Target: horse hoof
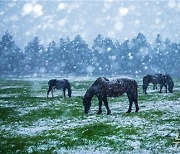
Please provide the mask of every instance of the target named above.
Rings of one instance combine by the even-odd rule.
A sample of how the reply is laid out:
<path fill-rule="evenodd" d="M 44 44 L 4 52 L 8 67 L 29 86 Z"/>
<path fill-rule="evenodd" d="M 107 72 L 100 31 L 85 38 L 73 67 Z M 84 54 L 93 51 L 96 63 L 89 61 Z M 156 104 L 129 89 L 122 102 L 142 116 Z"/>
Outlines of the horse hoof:
<path fill-rule="evenodd" d="M 131 111 L 128 110 L 126 113 L 130 113 Z"/>
<path fill-rule="evenodd" d="M 111 112 L 107 112 L 107 115 L 111 115 Z"/>
<path fill-rule="evenodd" d="M 99 112 L 98 110 L 97 114 L 101 114 L 102 112 L 103 111 Z"/>

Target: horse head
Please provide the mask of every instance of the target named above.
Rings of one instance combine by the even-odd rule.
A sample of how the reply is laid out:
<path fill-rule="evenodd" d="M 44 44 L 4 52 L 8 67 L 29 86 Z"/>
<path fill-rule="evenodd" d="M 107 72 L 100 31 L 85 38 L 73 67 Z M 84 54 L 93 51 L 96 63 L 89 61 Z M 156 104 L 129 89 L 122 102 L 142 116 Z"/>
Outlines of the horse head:
<path fill-rule="evenodd" d="M 84 110 L 85 114 L 88 114 L 89 111 L 91 106 L 91 99 L 90 99 L 85 95 L 83 98 L 83 102 Z"/>
<path fill-rule="evenodd" d="M 165 77 L 166 83 L 168 87 L 168 91 L 171 93 L 173 93 L 174 83 L 170 75 L 169 74 L 165 74 Z"/>
<path fill-rule="evenodd" d="M 71 91 L 71 86 L 68 81 L 68 94 L 69 98 L 71 98 L 72 90 Z"/>

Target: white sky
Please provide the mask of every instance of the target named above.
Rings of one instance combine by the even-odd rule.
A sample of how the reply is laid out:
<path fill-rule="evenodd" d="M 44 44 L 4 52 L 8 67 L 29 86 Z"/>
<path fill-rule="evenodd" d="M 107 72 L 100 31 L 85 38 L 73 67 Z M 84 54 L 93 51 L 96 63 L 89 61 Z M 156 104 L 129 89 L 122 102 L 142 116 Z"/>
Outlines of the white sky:
<path fill-rule="evenodd" d="M 148 41 L 153 42 L 159 32 L 164 40 L 167 36 L 172 42 L 180 42 L 180 1 L 174 0 L 161 0 L 157 1 L 153 0 L 128 0 L 124 0 L 90 1 L 71 1 L 43 0 L 39 1 L 35 0 L 30 1 L 30 0 L 25 1 L 21 0 L 4 1 L 0 0 L 0 37 L 2 37 L 5 31 L 9 31 L 18 45 L 22 47 L 30 41 L 37 35 L 45 46 L 52 41 L 58 42 L 61 37 L 65 38 L 69 36 L 72 40 L 79 33 L 90 45 L 99 33 L 106 37 L 110 37 L 114 40 L 124 41 L 127 38 L 131 39 L 136 36 L 140 32 L 144 34 Z"/>

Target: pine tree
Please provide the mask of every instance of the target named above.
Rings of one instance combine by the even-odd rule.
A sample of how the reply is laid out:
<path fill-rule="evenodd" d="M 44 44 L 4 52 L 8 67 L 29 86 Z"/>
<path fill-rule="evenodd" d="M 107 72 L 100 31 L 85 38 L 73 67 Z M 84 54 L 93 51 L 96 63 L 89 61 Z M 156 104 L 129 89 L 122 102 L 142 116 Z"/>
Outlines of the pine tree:
<path fill-rule="evenodd" d="M 41 45 L 39 40 L 38 37 L 35 37 L 33 40 L 26 45 L 24 53 L 25 56 L 24 61 L 24 66 L 25 74 L 31 74 L 31 75 L 35 73 L 35 74 L 39 74 L 37 73 L 42 72 L 40 70 L 42 66 L 43 62 L 43 58 L 42 58 L 44 55 L 44 49 L 43 45 Z"/>
<path fill-rule="evenodd" d="M 2 37 L 2 38 L 0 42 L 0 74 L 3 75 L 15 75 L 21 73 L 21 68 L 23 56 L 21 49 L 16 45 L 14 40 L 13 39 L 12 35 L 7 31 Z"/>

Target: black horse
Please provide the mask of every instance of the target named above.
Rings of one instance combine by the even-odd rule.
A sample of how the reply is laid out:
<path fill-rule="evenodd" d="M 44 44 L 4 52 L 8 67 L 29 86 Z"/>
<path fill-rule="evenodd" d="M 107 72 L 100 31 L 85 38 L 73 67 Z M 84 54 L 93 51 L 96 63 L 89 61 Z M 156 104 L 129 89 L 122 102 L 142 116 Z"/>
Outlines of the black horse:
<path fill-rule="evenodd" d="M 68 92 L 68 96 L 71 97 L 71 92 L 72 94 L 71 87 L 71 86 L 68 80 L 64 79 L 60 80 L 55 79 L 49 80 L 48 84 L 49 86 L 49 88 L 47 92 L 47 98 L 51 90 L 52 96 L 53 97 L 54 97 L 53 94 L 53 90 L 55 89 L 59 89 L 57 90 L 63 89 L 64 98 L 65 96 L 66 98 L 65 93 L 67 88 Z"/>
<path fill-rule="evenodd" d="M 102 104 L 103 101 L 107 111 L 107 115 L 111 114 L 111 110 L 109 109 L 107 97 L 116 97 L 120 96 L 125 93 L 127 94 L 129 101 L 129 108 L 127 112 L 128 114 L 130 111 L 131 113 L 133 101 L 135 103 L 136 111 L 137 113 L 139 109 L 137 97 L 138 97 L 138 93 L 137 88 L 138 86 L 136 81 L 134 80 L 129 79 L 125 78 L 121 78 L 114 80 L 110 81 L 107 79 L 103 77 L 99 77 L 90 87 L 86 92 L 83 98 L 84 112 L 87 114 L 90 109 L 91 103 L 91 101 L 94 95 L 98 97 L 99 103 L 99 109 L 97 114 L 101 114 L 102 112 L 102 108 L 101 110 Z"/>
<path fill-rule="evenodd" d="M 143 91 L 146 95 L 148 93 L 146 92 L 149 84 L 152 83 L 153 85 L 153 89 L 157 89 L 157 84 L 160 84 L 160 94 L 164 85 L 165 89 L 166 87 L 166 94 L 167 92 L 167 87 L 166 80 L 166 76 L 162 74 L 157 74 L 153 75 L 147 75 L 143 77 Z"/>
<path fill-rule="evenodd" d="M 173 93 L 174 83 L 170 75 L 169 74 L 165 74 L 165 80 L 168 87 L 168 91 L 171 93 Z"/>

